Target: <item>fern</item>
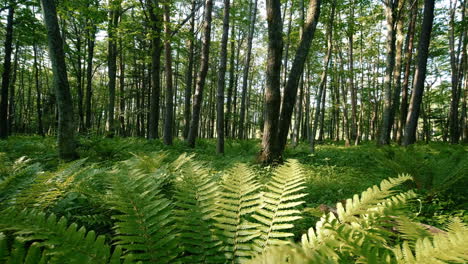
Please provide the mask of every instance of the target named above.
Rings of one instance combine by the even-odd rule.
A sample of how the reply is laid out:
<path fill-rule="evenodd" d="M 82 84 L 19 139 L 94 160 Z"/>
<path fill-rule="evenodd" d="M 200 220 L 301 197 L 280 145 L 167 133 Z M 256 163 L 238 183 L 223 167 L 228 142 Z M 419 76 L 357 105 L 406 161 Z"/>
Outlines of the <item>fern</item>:
<path fill-rule="evenodd" d="M 215 229 L 213 220 L 216 215 L 216 197 L 218 193 L 218 186 L 211 178 L 207 170 L 200 164 L 190 161 L 184 161 L 183 164 L 177 164 L 187 157 L 181 157 L 176 162 L 179 176 L 176 180 L 175 205 L 176 224 L 180 239 L 180 243 L 179 247 L 183 250 L 183 256 L 182 261 L 185 263 L 218 263 L 223 262 L 224 258 L 219 255 L 219 240 L 216 236 L 214 229 Z"/>
<path fill-rule="evenodd" d="M 401 246 L 397 246 L 394 250 L 395 255 L 398 262 L 406 264 L 419 263 L 435 264 L 451 262 L 452 263 L 466 263 L 468 260 L 468 251 L 466 245 L 468 245 L 468 227 L 456 218 L 452 223 L 448 225 L 448 231 L 446 234 L 440 233 L 435 234 L 432 238 L 430 237 L 419 238 L 415 243 L 415 248 L 413 252 L 408 241 L 405 241 Z"/>
<path fill-rule="evenodd" d="M 248 221 L 248 216 L 257 209 L 260 202 L 260 193 L 258 192 L 260 185 L 255 179 L 253 172 L 246 165 L 237 165 L 224 176 L 217 204 L 218 210 L 218 214 L 215 218 L 216 222 L 215 225 L 220 231 L 220 236 L 223 242 L 221 250 L 228 261 L 233 262 L 238 262 L 243 260 L 247 257 L 251 256 L 252 252 L 252 243 L 253 239 L 259 236 L 258 225 Z"/>
<path fill-rule="evenodd" d="M 174 232 L 174 222 L 171 210 L 172 210 L 171 202 L 161 194 L 160 186 L 162 181 L 143 173 L 138 173 L 134 171 L 130 174 L 129 171 L 122 170 L 113 175 L 110 175 L 111 192 L 109 200 L 114 210 L 120 213 L 113 216 L 116 221 L 114 228 L 117 234 L 115 238 L 116 244 L 121 246 L 125 251 L 126 254 L 132 254 L 135 260 L 149 261 L 155 263 L 170 263 L 177 255 L 176 244 L 176 236 Z"/>
<path fill-rule="evenodd" d="M 120 252 L 117 248 L 111 258 L 110 247 L 104 242 L 104 236 L 96 236 L 93 231 L 87 232 L 85 228 L 80 228 L 74 223 L 68 225 L 67 220 L 63 217 L 58 220 L 53 214 L 48 216 L 44 213 L 31 210 L 27 210 L 18 212 L 14 209 L 8 209 L 0 213 L 0 231 L 12 231 L 16 238 L 11 255 L 1 256 L 14 260 L 22 259 L 26 260 L 31 259 L 32 263 L 37 263 L 36 260 L 42 259 L 48 263 L 107 263 L 111 260 L 114 260 L 109 263 L 120 263 Z M 5 236 L 1 237 L 0 247 L 6 248 Z M 25 242 L 32 242 L 26 254 Z"/>
<path fill-rule="evenodd" d="M 35 163 L 28 166 L 28 160 L 23 157 L 17 160 L 8 177 L 0 181 L 0 204 L 5 205 L 14 201 L 9 201 L 15 198 L 16 195 L 27 188 L 34 181 L 35 177 L 42 169 L 39 163 Z"/>
<path fill-rule="evenodd" d="M 285 239 L 295 235 L 289 231 L 295 226 L 292 223 L 296 220 L 300 219 L 300 212 L 297 207 L 305 202 L 301 200 L 306 194 L 299 192 L 304 189 L 305 178 L 304 174 L 298 162 L 294 160 L 290 160 L 284 165 L 278 168 L 272 178 L 266 186 L 267 191 L 262 194 L 262 203 L 253 216 L 260 224 L 259 228 L 261 232 L 261 236 L 255 240 L 255 247 L 256 251 L 260 252 L 270 245 L 277 245 L 286 243 Z"/>

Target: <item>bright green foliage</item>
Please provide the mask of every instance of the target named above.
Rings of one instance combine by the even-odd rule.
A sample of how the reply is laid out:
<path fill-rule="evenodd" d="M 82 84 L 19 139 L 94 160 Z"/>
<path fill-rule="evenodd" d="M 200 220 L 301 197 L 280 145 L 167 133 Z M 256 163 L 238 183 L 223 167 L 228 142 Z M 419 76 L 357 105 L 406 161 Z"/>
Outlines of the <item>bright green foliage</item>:
<path fill-rule="evenodd" d="M 337 206 L 337 212 L 324 215 L 302 238 L 301 243 L 290 242 L 294 225 L 301 216 L 301 206 L 304 206 L 306 173 L 298 161 L 292 160 L 274 170 L 273 175 L 262 175 L 262 185 L 257 174 L 246 164 L 237 165 L 222 174 L 211 171 L 205 163 L 194 161 L 192 156 L 184 154 L 170 163 L 166 152 L 144 155 L 135 155 L 132 159 L 119 163 L 111 169 L 96 169 L 96 165 L 86 166 L 84 160 L 63 165 L 57 172 L 40 173 L 39 167 L 31 171 L 27 165 L 19 166 L 16 174 L 2 180 L 0 192 L 10 208 L 0 211 L 0 263 L 238 263 L 242 262 L 267 263 L 461 263 L 467 262 L 466 241 L 468 236 L 466 226 L 455 220 L 446 231 L 434 234 L 405 211 L 406 204 L 417 195 L 400 186 L 411 178 L 408 174 L 386 180 Z M 78 224 L 68 224 L 72 219 L 84 227 L 78 228 Z"/>
<path fill-rule="evenodd" d="M 28 187 L 34 180 L 36 176 L 42 169 L 39 163 L 35 163 L 31 165 L 28 165 L 29 161 L 27 158 L 23 157 L 17 159 L 12 167 L 9 171 L 9 175 L 5 178 L 0 180 L 0 205 L 6 205 L 12 202 L 8 200 L 16 195 L 20 192 Z"/>
<path fill-rule="evenodd" d="M 467 247 L 468 243 L 468 227 L 457 219 L 455 219 L 452 223 L 448 225 L 448 233 L 438 233 L 431 237 L 423 237 L 416 240 L 414 250 L 412 250 L 408 241 L 405 241 L 401 246 L 397 246 L 394 250 L 395 255 L 399 263 L 409 264 L 428 263 L 426 264 L 453 263 L 466 263 L 468 260 L 468 251 Z"/>
<path fill-rule="evenodd" d="M 305 177 L 300 165 L 297 161 L 291 160 L 276 170 L 271 180 L 266 185 L 266 190 L 262 196 L 262 202 L 253 216 L 260 224 L 259 228 L 261 232 L 261 236 L 255 240 L 255 249 L 259 252 L 263 251 L 268 245 L 277 245 L 286 243 L 285 239 L 295 235 L 288 231 L 292 229 L 294 225 L 292 223 L 296 220 L 300 219 L 300 211 L 296 208 L 305 202 L 301 200 L 306 194 L 300 192 L 304 189 Z"/>
<path fill-rule="evenodd" d="M 148 261 L 154 263 L 170 263 L 178 254 L 176 247 L 177 246 L 174 221 L 173 217 L 171 201 L 165 198 L 161 193 L 160 187 L 162 182 L 157 173 L 149 174 L 142 173 L 139 169 L 123 169 L 118 171 L 110 176 L 111 191 L 109 200 L 113 209 L 120 213 L 113 216 L 116 221 L 114 228 L 117 234 L 115 238 L 115 243 L 124 249 L 126 254 L 132 253 L 136 260 Z"/>
<path fill-rule="evenodd" d="M 255 175 L 246 165 L 237 165 L 224 176 L 219 196 L 217 200 L 218 214 L 215 218 L 216 221 L 215 226 L 220 230 L 223 243 L 222 247 L 225 257 L 229 260 L 240 260 L 251 255 L 252 249 L 252 240 L 260 235 L 258 225 L 249 221 L 248 216 L 257 209 L 260 202 L 260 194 L 258 191 L 261 186 L 255 179 Z"/>
<path fill-rule="evenodd" d="M 31 263 L 38 263 L 47 260 L 47 263 L 108 263 L 111 256 L 110 247 L 105 242 L 104 236 L 96 236 L 94 231 L 87 232 L 85 228 L 80 228 L 74 223 L 69 225 L 64 217 L 57 220 L 56 216 L 52 214 L 48 216 L 44 213 L 32 210 L 19 212 L 14 209 L 9 209 L 4 211 L 0 215 L 0 231 L 13 231 L 16 237 L 11 254 L 0 256 L 14 263 L 20 263 L 27 260 Z M 1 234 L 0 239 L 0 248 L 6 249 L 5 237 Z M 120 251 L 116 249 L 112 258 L 119 261 L 113 263 L 120 263 L 119 257 Z M 32 242 L 31 246 L 27 249 L 24 244 L 27 242 Z"/>
<path fill-rule="evenodd" d="M 174 197 L 175 201 L 175 214 L 176 226 L 180 241 L 178 246 L 183 252 L 182 262 L 187 263 L 209 263 L 211 262 L 218 263 L 223 261 L 224 257 L 220 256 L 219 249 L 220 241 L 216 237 L 214 229 L 214 218 L 217 213 L 216 204 L 215 204 L 218 193 L 218 185 L 212 179 L 206 169 L 204 169 L 204 164 L 200 164 L 196 162 L 187 162 L 186 157 L 184 156 L 176 161 L 178 172 L 178 176 L 175 180 L 175 184 L 176 188 Z"/>

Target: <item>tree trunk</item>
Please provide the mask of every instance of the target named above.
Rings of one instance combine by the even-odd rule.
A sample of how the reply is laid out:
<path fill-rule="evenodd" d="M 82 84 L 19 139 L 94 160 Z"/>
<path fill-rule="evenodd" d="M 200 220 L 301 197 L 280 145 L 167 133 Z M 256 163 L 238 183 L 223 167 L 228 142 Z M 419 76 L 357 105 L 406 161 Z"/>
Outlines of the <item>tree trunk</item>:
<path fill-rule="evenodd" d="M 119 43 L 120 48 L 119 63 L 120 72 L 119 87 L 120 96 L 119 109 L 119 113 L 120 131 L 120 135 L 124 137 L 127 136 L 126 128 L 125 123 L 125 113 L 126 109 L 125 100 L 125 70 L 124 53 L 122 44 L 122 40 L 121 38 L 119 39 L 120 45 Z"/>
<path fill-rule="evenodd" d="M 33 58 L 34 56 L 33 62 L 35 83 L 36 93 L 36 99 L 37 121 L 37 131 L 39 135 L 43 137 L 45 136 L 44 132 L 42 119 L 41 92 L 41 84 L 39 75 L 40 75 L 38 62 L 37 59 L 38 54 L 37 49 L 37 45 L 35 42 L 33 45 Z"/>
<path fill-rule="evenodd" d="M 92 90 L 93 64 L 93 61 L 95 41 L 96 26 L 93 25 L 91 29 L 88 30 L 88 45 L 87 64 L 86 81 L 87 79 L 86 88 L 85 108 L 86 118 L 86 122 L 85 127 L 88 131 L 91 128 L 92 120 L 91 112 Z"/>
<path fill-rule="evenodd" d="M 224 154 L 224 138 L 225 134 L 224 127 L 224 99 L 225 77 L 227 61 L 227 49 L 229 30 L 229 22 L 230 4 L 230 0 L 224 0 L 224 8 L 223 29 L 223 33 L 221 43 L 220 65 L 219 67 L 217 89 L 217 119 L 216 123 L 217 127 L 217 146 L 216 150 L 218 154 Z"/>
<path fill-rule="evenodd" d="M 192 114 L 187 142 L 190 147 L 195 147 L 195 141 L 197 136 L 199 125 L 203 96 L 203 91 L 205 83 L 208 70 L 211 30 L 213 0 L 205 0 L 205 13 L 203 29 L 203 39 L 201 55 L 201 61 L 199 73 L 197 77 L 196 90 L 195 90 L 193 106 Z"/>
<path fill-rule="evenodd" d="M 118 49 L 117 51 L 116 32 L 119 20 L 120 12 L 120 0 L 110 2 L 111 5 L 109 13 L 108 38 L 108 54 L 107 58 L 108 68 L 108 84 L 109 94 L 107 112 L 106 128 L 106 132 L 108 137 L 113 137 L 115 133 L 115 122 L 114 118 L 115 98 L 116 81 L 117 71 L 117 57 Z"/>
<path fill-rule="evenodd" d="M 78 157 L 76 152 L 75 129 L 75 124 L 73 118 L 73 107 L 67 75 L 64 50 L 63 49 L 63 43 L 60 32 L 55 4 L 53 0 L 41 0 L 41 4 L 43 12 L 43 17 L 48 37 L 49 55 L 51 61 L 54 80 L 55 91 L 56 95 L 59 120 L 58 121 L 58 147 L 59 157 L 62 159 L 74 159 Z"/>
<path fill-rule="evenodd" d="M 411 12 L 411 18 L 409 23 L 408 32 L 406 37 L 405 52 L 405 58 L 406 62 L 405 67 L 405 74 L 402 86 L 401 103 L 398 129 L 396 139 L 397 143 L 400 144 L 403 138 L 403 133 L 406 122 L 406 118 L 408 109 L 408 95 L 409 77 L 411 73 L 412 58 L 413 52 L 414 35 L 415 31 L 415 27 L 418 11 L 418 0 L 412 3 Z"/>
<path fill-rule="evenodd" d="M 357 100 L 356 89 L 354 81 L 354 50 L 353 46 L 354 42 L 353 38 L 354 36 L 354 12 L 355 4 L 354 0 L 350 4 L 350 12 L 348 26 L 349 26 L 348 31 L 348 38 L 349 46 L 348 44 L 349 52 L 349 83 L 351 98 L 351 125 L 350 136 L 349 134 L 351 140 L 355 140 L 357 132 Z"/>
<path fill-rule="evenodd" d="M 195 35 L 194 31 L 195 25 L 195 15 L 191 17 L 190 28 L 190 32 L 188 44 L 188 63 L 186 71 L 186 76 L 184 100 L 184 117 L 185 123 L 183 135 L 184 139 L 187 139 L 190 126 L 190 116 L 191 108 L 192 88 L 193 72 L 194 50 L 194 45 Z M 195 12 L 195 0 L 192 0 L 191 9 L 191 13 Z"/>
<path fill-rule="evenodd" d="M 251 54 L 253 37 L 255 29 L 255 25 L 257 9 L 257 0 L 251 0 L 250 5 L 250 19 L 249 17 L 250 25 L 247 46 L 247 52 L 245 60 L 243 76 L 242 84 L 241 107 L 240 111 L 239 128 L 238 139 L 245 139 L 245 131 L 244 125 L 245 127 L 246 103 L 246 99 L 248 86 L 247 86 L 250 68 Z"/>
<path fill-rule="evenodd" d="M 282 53 L 283 48 L 282 31 L 283 26 L 281 18 L 281 5 L 280 0 L 267 0 L 266 2 L 268 30 L 268 48 L 266 76 L 265 103 L 265 110 L 264 130 L 262 142 L 262 149 L 258 160 L 266 164 L 281 159 L 279 148 L 277 144 L 277 132 L 279 120 L 278 121 L 281 97 L 280 90 L 280 80 Z"/>
<path fill-rule="evenodd" d="M 406 121 L 405 134 L 403 142 L 404 146 L 407 146 L 416 142 L 416 132 L 421 103 L 424 89 L 424 83 L 426 75 L 427 63 L 431 33 L 434 16 L 434 0 L 425 0 L 424 5 L 424 10 L 423 23 L 422 23 L 420 39 L 418 45 L 418 51 L 417 64 L 412 94 L 408 114 Z"/>
<path fill-rule="evenodd" d="M 13 131 L 13 127 L 15 116 L 15 85 L 17 73 L 18 65 L 18 61 L 19 41 L 17 41 L 15 45 L 15 57 L 13 69 L 13 75 L 11 80 L 9 84 L 9 94 L 8 115 L 8 135 L 11 135 Z"/>
<path fill-rule="evenodd" d="M 164 131 L 163 140 L 165 145 L 172 145 L 173 139 L 173 88 L 172 55 L 170 39 L 171 41 L 170 15 L 171 3 L 169 0 L 164 3 L 164 21 L 165 19 L 164 28 L 165 38 L 164 42 L 165 56 L 165 63 L 166 83 L 165 106 L 165 116 Z"/>
<path fill-rule="evenodd" d="M 159 133 L 160 95 L 160 60 L 162 49 L 160 34 L 161 34 L 162 18 L 161 19 L 162 14 L 159 9 L 159 5 L 158 0 L 146 0 L 147 5 L 147 9 L 150 17 L 151 31 L 151 88 L 149 106 L 150 110 L 149 114 L 148 129 L 148 139 L 155 139 L 159 137 Z"/>
<path fill-rule="evenodd" d="M 15 9 L 11 2 L 8 8 L 8 13 L 7 20 L 5 41 L 4 50 L 4 59 L 3 70 L 1 91 L 0 106 L 0 139 L 6 139 L 8 136 L 8 96 L 10 80 L 11 66 L 12 45 L 13 35 L 13 21 Z"/>
<path fill-rule="evenodd" d="M 307 12 L 307 19 L 304 27 L 304 31 L 295 56 L 284 92 L 284 96 L 283 100 L 279 125 L 278 140 L 280 155 L 281 155 L 285 148 L 288 136 L 289 129 L 290 127 L 292 114 L 296 100 L 298 85 L 303 72 L 308 53 L 309 51 L 318 21 L 320 13 L 321 0 L 311 0 Z M 334 4 L 331 12 L 331 16 L 334 17 Z"/>
<path fill-rule="evenodd" d="M 380 145 L 386 145 L 390 144 L 391 123 L 392 99 L 392 75 L 394 70 L 395 64 L 395 43 L 396 39 L 395 26 L 396 17 L 398 2 L 398 0 L 387 0 L 385 4 L 386 6 L 387 33 L 386 52 L 386 71 L 384 83 L 384 109 L 382 118 L 382 122 L 380 135 L 378 143 Z"/>

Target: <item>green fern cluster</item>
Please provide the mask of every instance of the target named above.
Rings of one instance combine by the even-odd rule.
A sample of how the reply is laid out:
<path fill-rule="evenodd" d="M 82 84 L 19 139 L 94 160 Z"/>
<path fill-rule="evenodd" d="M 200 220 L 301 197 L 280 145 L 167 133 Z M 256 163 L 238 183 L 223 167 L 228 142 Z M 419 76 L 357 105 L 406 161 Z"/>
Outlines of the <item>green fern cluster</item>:
<path fill-rule="evenodd" d="M 35 263 L 116 263 L 122 262 L 167 263 L 237 263 L 248 259 L 256 252 L 262 252 L 267 246 L 281 244 L 293 235 L 290 231 L 295 220 L 300 218 L 299 206 L 303 203 L 304 176 L 297 161 L 291 161 L 279 168 L 268 183 L 262 185 L 256 180 L 257 176 L 245 165 L 237 165 L 220 178 L 205 169 L 205 165 L 192 160 L 191 156 L 183 155 L 170 164 L 163 153 L 146 156 L 137 156 L 114 167 L 106 172 L 84 165 L 85 160 L 70 163 L 55 173 L 38 172 L 31 176 L 26 187 L 15 187 L 7 181 L 5 185 L 17 190 L 7 196 L 13 207 L 0 212 L 1 245 L 6 253 L 0 256 L 0 262 L 20 259 L 19 263 L 34 258 Z M 57 220 L 53 212 L 72 196 L 85 197 L 107 208 L 112 228 L 102 236 L 96 236 L 94 231 L 87 231 L 76 224 L 68 224 L 65 216 Z M 98 218 L 97 214 L 74 217 L 86 224 Z"/>
<path fill-rule="evenodd" d="M 336 212 L 325 215 L 303 236 L 300 245 L 292 242 L 294 224 L 300 217 L 304 202 L 305 174 L 297 161 L 292 160 L 275 170 L 265 183 L 258 182 L 258 176 L 246 165 L 238 164 L 221 176 L 207 170 L 205 164 L 194 161 L 191 156 L 183 155 L 171 163 L 163 152 L 150 155 L 134 157 L 109 169 L 98 169 L 82 160 L 65 165 L 55 173 L 43 173 L 38 165 L 21 165 L 15 173 L 0 182 L 0 198 L 2 202 L 0 214 L 0 263 L 245 263 L 444 263 L 462 263 L 468 259 L 468 254 L 463 246 L 467 244 L 468 232 L 464 223 L 454 221 L 445 232 L 433 235 L 423 225 L 411 222 L 404 212 L 405 203 L 417 195 L 412 191 L 396 191 L 397 187 L 412 177 L 405 175 L 387 180 L 347 200 L 344 204 L 338 203 Z"/>

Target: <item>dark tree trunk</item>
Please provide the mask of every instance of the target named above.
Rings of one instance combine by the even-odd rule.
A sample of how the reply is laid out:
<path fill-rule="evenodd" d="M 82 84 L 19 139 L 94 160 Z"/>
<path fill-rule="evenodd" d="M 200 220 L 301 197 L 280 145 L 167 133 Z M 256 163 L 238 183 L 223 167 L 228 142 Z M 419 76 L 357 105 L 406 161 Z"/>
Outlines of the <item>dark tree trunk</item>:
<path fill-rule="evenodd" d="M 93 64 L 94 49 L 95 43 L 95 38 L 96 26 L 94 26 L 89 30 L 88 31 L 88 47 L 86 77 L 87 82 L 86 85 L 86 94 L 85 103 L 86 123 L 85 127 L 88 131 L 91 127 L 92 121 L 91 111 L 92 91 Z"/>
<path fill-rule="evenodd" d="M 286 144 L 291 121 L 292 114 L 296 100 L 298 85 L 304 69 L 304 67 L 312 41 L 318 21 L 320 13 L 321 0 L 311 0 L 308 8 L 306 21 L 304 27 L 304 31 L 291 68 L 286 86 L 284 90 L 284 95 L 279 123 L 278 142 L 280 155 L 284 151 Z M 334 4 L 331 13 L 332 18 L 334 15 Z"/>
<path fill-rule="evenodd" d="M 265 104 L 264 132 L 262 142 L 262 149 L 258 160 L 264 163 L 270 163 L 281 158 L 279 148 L 277 142 L 280 104 L 281 100 L 280 87 L 280 80 L 282 53 L 283 49 L 282 30 L 283 26 L 281 18 L 281 5 L 280 0 L 266 0 L 268 31 L 268 51 L 266 75 Z"/>
<path fill-rule="evenodd" d="M 405 73 L 403 82 L 402 87 L 401 101 L 399 121 L 398 129 L 396 139 L 397 143 L 400 144 L 403 138 L 403 133 L 406 122 L 406 118 L 408 109 L 408 95 L 409 79 L 411 72 L 412 59 L 415 28 L 416 21 L 418 12 L 418 0 L 415 0 L 411 9 L 411 18 L 409 24 L 408 32 L 406 37 L 405 52 Z"/>
<path fill-rule="evenodd" d="M 224 0 L 224 4 L 223 33 L 221 43 L 220 65 L 219 67 L 217 89 L 217 122 L 216 120 L 217 128 L 217 147 L 216 149 L 218 154 L 224 154 L 224 138 L 225 134 L 224 127 L 224 96 L 225 80 L 225 76 L 227 65 L 227 49 L 229 30 L 229 22 L 230 4 L 230 0 Z"/>
<path fill-rule="evenodd" d="M 395 26 L 396 16 L 397 10 L 398 0 L 388 0 L 385 2 L 386 8 L 387 31 L 386 54 L 386 71 L 384 83 L 384 109 L 382 118 L 382 122 L 378 144 L 381 145 L 386 145 L 390 144 L 391 121 L 392 95 L 392 75 L 394 70 L 395 64 L 395 43 L 396 39 Z"/>
<path fill-rule="evenodd" d="M 201 55 L 201 63 L 199 72 L 197 78 L 196 88 L 194 98 L 192 114 L 189 133 L 187 138 L 187 142 L 190 147 L 195 147 L 195 142 L 199 128 L 200 114 L 203 101 L 203 92 L 207 74 L 208 70 L 210 45 L 212 13 L 213 4 L 212 0 L 205 0 L 205 13 L 203 29 L 203 39 Z"/>
<path fill-rule="evenodd" d="M 422 23 L 420 39 L 418 45 L 418 51 L 417 64 L 412 94 L 408 114 L 406 121 L 405 134 L 403 144 L 405 146 L 415 143 L 417 126 L 424 88 L 424 83 L 426 75 L 427 63 L 431 33 L 434 16 L 434 0 L 425 0 L 424 5 L 424 10 L 423 23 Z"/>
<path fill-rule="evenodd" d="M 108 137 L 113 137 L 115 133 L 115 118 L 114 118 L 116 81 L 117 73 L 117 55 L 118 51 L 117 49 L 116 32 L 119 20 L 120 14 L 120 2 L 118 1 L 112 1 L 109 13 L 108 38 L 108 54 L 107 58 L 108 70 L 108 84 L 109 94 L 107 112 L 106 128 L 106 132 Z"/>
<path fill-rule="evenodd" d="M 36 93 L 36 103 L 37 119 L 38 117 L 37 124 L 37 131 L 39 135 L 43 137 L 45 136 L 43 127 L 42 116 L 42 111 L 41 90 L 41 84 L 39 75 L 40 75 L 38 62 L 37 58 L 38 54 L 37 49 L 37 45 L 35 42 L 33 45 L 33 55 L 34 57 L 33 62 L 34 70 L 34 74 Z"/>
<path fill-rule="evenodd" d="M 249 17 L 250 25 L 247 46 L 247 53 L 245 59 L 243 76 L 242 83 L 241 105 L 239 122 L 239 126 L 238 139 L 245 139 L 245 127 L 246 105 L 246 101 L 248 85 L 248 80 L 250 68 L 253 37 L 255 29 L 255 25 L 257 9 L 257 0 L 251 0 L 250 5 L 250 13 Z"/>
<path fill-rule="evenodd" d="M 10 136 L 13 132 L 13 127 L 15 116 L 15 85 L 17 73 L 18 65 L 18 61 L 19 41 L 17 41 L 15 47 L 15 57 L 13 69 L 13 75 L 11 81 L 9 85 L 9 94 L 8 115 L 8 133 Z"/>
<path fill-rule="evenodd" d="M 171 41 L 170 15 L 170 7 L 171 1 L 164 2 L 164 21 L 165 19 L 164 27 L 165 39 L 164 43 L 165 55 L 165 66 L 166 82 L 165 105 L 165 116 L 164 131 L 163 140 L 165 145 L 172 145 L 173 139 L 173 90 L 172 53 L 170 39 Z"/>
<path fill-rule="evenodd" d="M 60 32 L 55 4 L 53 0 L 41 0 L 44 21 L 48 37 L 49 55 L 51 61 L 54 79 L 55 92 L 57 100 L 58 116 L 59 116 L 58 125 L 58 147 L 59 157 L 62 159 L 74 159 L 78 157 L 76 152 L 75 129 L 75 124 L 73 118 L 73 107 L 67 75 L 63 43 Z"/>
<path fill-rule="evenodd" d="M 148 139 L 155 139 L 159 137 L 158 131 L 159 129 L 160 101 L 160 60 L 162 49 L 160 34 L 161 34 L 162 20 L 162 13 L 159 9 L 159 5 L 158 0 L 146 0 L 147 4 L 147 9 L 150 17 L 151 31 L 151 88 L 149 106 L 148 136 Z"/>
<path fill-rule="evenodd" d="M 194 32 L 195 24 L 195 16 L 192 16 L 190 24 L 190 33 L 188 45 L 188 63 L 186 71 L 186 76 L 184 100 L 184 117 L 185 123 L 183 135 L 184 139 L 187 139 L 190 126 L 190 116 L 191 108 L 192 88 L 193 72 L 194 50 L 194 46 L 195 36 Z M 195 12 L 195 0 L 192 0 L 191 11 L 192 13 Z"/>
<path fill-rule="evenodd" d="M 8 8 L 8 13 L 7 20 L 5 41 L 4 50 L 4 59 L 3 70 L 1 91 L 0 106 L 0 139 L 6 139 L 8 136 L 8 95 L 10 82 L 11 66 L 12 45 L 13 35 L 13 20 L 15 11 L 14 7 L 11 2 Z"/>
<path fill-rule="evenodd" d="M 122 42 L 122 41 L 121 37 L 119 43 L 120 48 L 119 63 L 120 72 L 119 85 L 119 94 L 120 92 L 119 99 L 119 113 L 120 131 L 120 135 L 124 137 L 127 136 L 126 128 L 125 123 L 125 113 L 126 109 L 125 98 L 125 69 L 124 54 Z"/>

